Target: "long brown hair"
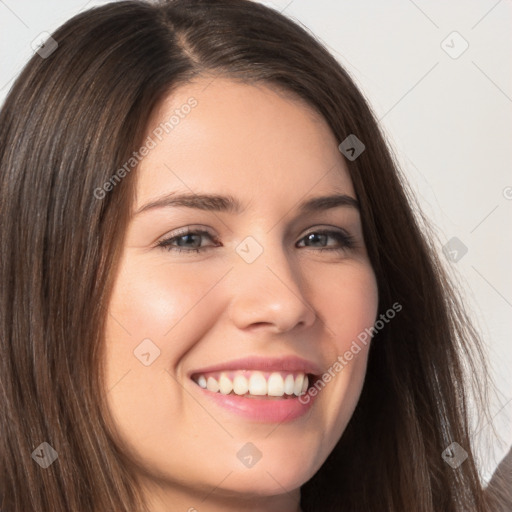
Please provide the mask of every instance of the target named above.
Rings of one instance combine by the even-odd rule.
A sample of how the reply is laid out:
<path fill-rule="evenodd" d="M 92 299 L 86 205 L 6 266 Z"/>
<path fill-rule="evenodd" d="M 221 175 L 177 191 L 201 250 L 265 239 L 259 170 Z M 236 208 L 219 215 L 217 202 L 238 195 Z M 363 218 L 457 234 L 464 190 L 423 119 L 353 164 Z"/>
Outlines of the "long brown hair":
<path fill-rule="evenodd" d="M 360 205 L 365 241 L 379 287 L 379 314 L 398 302 L 404 309 L 374 336 L 369 355 L 366 380 L 357 408 L 338 444 L 318 472 L 300 490 L 303 511 L 428 512 L 484 512 L 490 509 L 477 471 L 467 405 L 472 395 L 481 411 L 485 411 L 488 376 L 481 343 L 438 256 L 436 245 L 426 229 L 368 105 L 345 70 L 309 32 L 276 11 L 247 0 L 172 0 L 159 2 L 123 1 L 95 8 L 75 16 L 51 35 L 59 46 L 49 55 L 34 54 L 14 84 L 0 113 L 0 384 L 2 414 L 0 418 L 0 490 L 6 512 L 132 511 L 146 510 L 133 467 L 124 452 L 107 409 L 102 378 L 102 338 L 109 297 L 128 219 L 136 169 L 100 198 L 93 192 L 110 180 L 141 142 L 151 112 L 167 94 L 198 76 L 222 76 L 250 83 L 263 83 L 302 98 L 323 116 L 339 142 L 354 133 L 367 147 L 356 160 L 346 160 Z M 442 451 L 455 441 L 470 455 L 456 470 L 443 460 Z M 58 460 L 43 470 L 30 455 L 45 441 L 58 453 Z"/>

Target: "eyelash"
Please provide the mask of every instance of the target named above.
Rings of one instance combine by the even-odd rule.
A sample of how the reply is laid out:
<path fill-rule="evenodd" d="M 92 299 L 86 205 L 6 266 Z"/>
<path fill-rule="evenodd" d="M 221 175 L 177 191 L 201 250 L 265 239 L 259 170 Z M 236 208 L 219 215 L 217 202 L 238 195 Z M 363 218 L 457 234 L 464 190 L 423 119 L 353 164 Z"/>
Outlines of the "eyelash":
<path fill-rule="evenodd" d="M 331 251 L 342 252 L 355 248 L 355 238 L 347 233 L 331 230 L 321 229 L 306 234 L 301 240 L 302 240 L 313 234 L 331 236 L 341 243 L 342 247 L 318 247 L 317 250 L 324 251 Z M 174 236 L 160 241 L 156 246 L 165 250 L 189 253 L 195 252 L 195 254 L 213 247 L 194 248 L 188 249 L 177 246 L 172 246 L 171 243 L 180 238 L 189 235 L 205 235 L 215 242 L 218 240 L 205 230 L 187 230 Z M 310 248 L 315 249 L 315 247 L 311 247 Z"/>

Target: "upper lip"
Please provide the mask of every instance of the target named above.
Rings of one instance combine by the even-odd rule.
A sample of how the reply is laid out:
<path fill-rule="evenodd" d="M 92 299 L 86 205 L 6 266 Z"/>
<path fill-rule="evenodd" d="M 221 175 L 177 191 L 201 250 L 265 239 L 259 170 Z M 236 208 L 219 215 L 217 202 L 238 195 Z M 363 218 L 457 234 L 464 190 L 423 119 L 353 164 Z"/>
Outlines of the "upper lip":
<path fill-rule="evenodd" d="M 259 356 L 251 356 L 220 363 L 206 367 L 193 370 L 188 375 L 189 377 L 195 374 L 205 374 L 210 372 L 214 372 L 226 370 L 249 370 L 272 371 L 297 372 L 303 372 L 307 374 L 320 375 L 322 371 L 319 366 L 313 362 L 293 355 L 276 358 L 271 358 Z"/>

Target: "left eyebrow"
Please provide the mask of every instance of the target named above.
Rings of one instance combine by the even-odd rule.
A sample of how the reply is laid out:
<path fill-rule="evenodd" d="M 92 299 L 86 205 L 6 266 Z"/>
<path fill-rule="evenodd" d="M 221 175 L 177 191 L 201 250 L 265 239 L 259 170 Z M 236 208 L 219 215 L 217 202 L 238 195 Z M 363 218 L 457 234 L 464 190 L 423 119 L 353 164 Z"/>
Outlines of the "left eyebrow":
<path fill-rule="evenodd" d="M 158 208 L 171 207 L 183 207 L 208 211 L 226 212 L 240 214 L 246 210 L 246 207 L 241 204 L 240 201 L 231 195 L 199 194 L 188 194 L 190 193 L 179 194 L 171 193 L 148 203 L 144 205 L 135 212 L 136 215 L 146 211 Z M 339 207 L 348 207 L 359 210 L 359 203 L 357 199 L 345 194 L 333 194 L 333 195 L 314 197 L 303 201 L 298 205 L 297 209 L 301 214 L 305 214 L 332 209 Z"/>

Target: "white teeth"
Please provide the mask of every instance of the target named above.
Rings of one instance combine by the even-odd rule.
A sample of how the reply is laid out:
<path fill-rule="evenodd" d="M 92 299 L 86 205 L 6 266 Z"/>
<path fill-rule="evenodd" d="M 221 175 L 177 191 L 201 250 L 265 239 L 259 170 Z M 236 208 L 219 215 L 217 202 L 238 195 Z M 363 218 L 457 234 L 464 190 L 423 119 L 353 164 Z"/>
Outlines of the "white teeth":
<path fill-rule="evenodd" d="M 284 392 L 284 382 L 282 377 L 279 373 L 274 372 L 270 376 L 267 383 L 268 389 L 268 396 L 283 396 Z"/>
<path fill-rule="evenodd" d="M 290 375 L 287 375 L 284 381 L 284 392 L 289 395 L 294 394 L 294 378 L 292 374 L 288 374 Z"/>
<path fill-rule="evenodd" d="M 235 372 L 222 372 L 215 377 L 211 376 L 199 375 L 195 380 L 199 386 L 212 392 L 219 392 L 226 395 L 232 393 L 241 396 L 246 395 L 280 397 L 287 395 L 294 395 L 299 396 L 307 391 L 309 384 L 308 376 L 303 373 L 299 373 L 295 375 L 290 373 L 273 372 L 269 374 L 261 371 L 251 371 L 248 377 L 247 371 L 242 370 Z"/>
<path fill-rule="evenodd" d="M 307 393 L 306 392 L 309 384 L 308 380 L 308 376 L 307 375 L 304 377 L 303 386 L 302 384 L 301 394 Z"/>
<path fill-rule="evenodd" d="M 249 394 L 257 396 L 262 396 L 267 394 L 267 382 L 264 376 L 261 372 L 253 372 L 249 380 Z"/>
<path fill-rule="evenodd" d="M 294 394 L 298 396 L 301 394 L 304 380 L 304 374 L 299 374 L 295 379 L 294 390 Z"/>
<path fill-rule="evenodd" d="M 229 394 L 233 389 L 233 384 L 231 380 L 223 373 L 221 373 L 219 380 L 219 384 L 220 392 L 223 394 Z"/>
<path fill-rule="evenodd" d="M 210 391 L 214 392 L 218 392 L 219 390 L 219 385 L 217 381 L 212 377 L 209 377 L 207 380 L 207 389 Z"/>
<path fill-rule="evenodd" d="M 247 393 L 249 389 L 249 384 L 245 376 L 241 375 L 236 375 L 233 381 L 233 388 L 234 392 L 238 395 L 243 395 Z"/>
<path fill-rule="evenodd" d="M 207 387 L 207 383 L 206 378 L 202 375 L 200 375 L 197 382 L 199 386 L 206 390 Z"/>

